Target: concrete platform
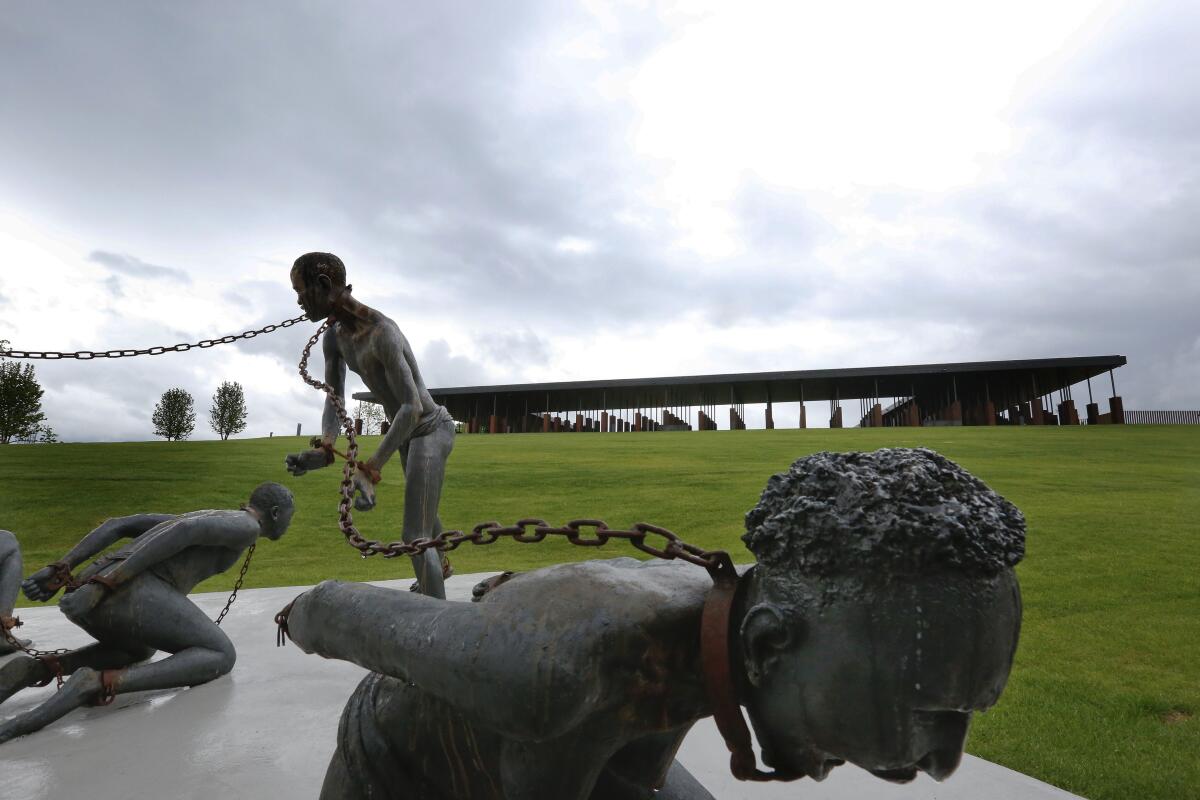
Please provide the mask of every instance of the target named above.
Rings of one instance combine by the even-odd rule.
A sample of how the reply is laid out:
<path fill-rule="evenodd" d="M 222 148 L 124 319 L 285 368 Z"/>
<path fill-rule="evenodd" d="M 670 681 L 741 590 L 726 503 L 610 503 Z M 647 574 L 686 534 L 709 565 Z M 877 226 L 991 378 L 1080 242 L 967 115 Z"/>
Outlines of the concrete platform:
<path fill-rule="evenodd" d="M 258 800 L 269 797 L 316 798 L 331 753 L 342 706 L 364 671 L 356 666 L 305 655 L 293 645 L 276 648 L 274 614 L 305 587 L 243 591 L 223 626 L 238 648 L 239 660 L 231 675 L 193 689 L 125 695 L 109 707 L 82 709 L 35 734 L 0 745 L 0 799 L 87 797 L 91 800 L 116 800 L 167 797 L 183 800 Z M 679 759 L 721 800 L 1012 800 L 1069 800 L 1073 795 L 1000 766 L 967 755 L 955 776 L 940 785 L 923 775 L 905 787 L 888 784 L 852 766 L 839 767 L 823 783 L 745 784 L 727 775 L 728 756 L 712 722 L 707 720 L 698 725 L 683 745 Z M 52 607 L 19 610 L 26 626 L 20 631 L 44 648 L 84 645 L 91 640 Z M 0 707 L 0 717 L 7 718 L 44 700 L 54 688 L 22 691 Z M 450 599 L 465 600 L 482 574 L 452 577 L 447 586 Z M 194 601 L 213 616 L 222 607 L 227 594 L 194 594 Z M 381 584 L 407 590 L 408 580 Z"/>

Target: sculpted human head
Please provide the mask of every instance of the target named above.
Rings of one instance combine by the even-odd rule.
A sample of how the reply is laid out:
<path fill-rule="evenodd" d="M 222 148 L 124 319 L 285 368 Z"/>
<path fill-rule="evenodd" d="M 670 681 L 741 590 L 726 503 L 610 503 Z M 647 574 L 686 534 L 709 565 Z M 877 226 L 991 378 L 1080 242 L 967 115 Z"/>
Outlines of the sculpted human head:
<path fill-rule="evenodd" d="M 797 460 L 787 472 L 772 477 L 757 506 L 747 513 L 744 540 L 758 562 L 744 589 L 740 640 L 745 702 L 768 765 L 819 779 L 846 760 L 890 781 L 910 781 L 920 769 L 941 781 L 957 768 L 972 713 L 995 704 L 1011 670 L 1021 619 L 1020 595 L 1013 568 L 1024 554 L 1024 518 L 1013 506 L 953 462 L 929 450 L 887 449 L 869 453 L 821 453 Z"/>
<path fill-rule="evenodd" d="M 311 320 L 317 321 L 328 317 L 334 309 L 334 301 L 346 287 L 346 271 L 343 263 L 337 256 L 330 253 L 312 252 L 300 256 L 294 263 L 291 270 L 291 283 L 297 294 L 297 302 Z"/>
<path fill-rule="evenodd" d="M 292 493 L 280 484 L 272 482 L 264 482 L 254 489 L 247 504 L 258 519 L 263 536 L 273 540 L 279 539 L 287 530 L 294 513 L 294 499 Z"/>

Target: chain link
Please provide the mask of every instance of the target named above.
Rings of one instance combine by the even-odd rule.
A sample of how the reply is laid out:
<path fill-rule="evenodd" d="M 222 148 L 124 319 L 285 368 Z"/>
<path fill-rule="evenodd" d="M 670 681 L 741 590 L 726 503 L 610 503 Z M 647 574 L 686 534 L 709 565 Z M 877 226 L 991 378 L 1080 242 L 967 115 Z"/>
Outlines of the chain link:
<path fill-rule="evenodd" d="M 48 351 L 22 351 L 0 347 L 0 357 L 17 359 L 38 360 L 53 360 L 72 359 L 79 360 L 110 359 L 149 355 L 153 356 L 171 352 L 185 352 L 194 348 L 206 349 L 221 344 L 228 344 L 244 339 L 251 339 L 263 334 L 267 334 L 282 328 L 288 328 L 308 319 L 306 314 L 277 324 L 272 324 L 260 329 L 250 330 L 234 335 L 228 335 L 213 339 L 205 339 L 195 343 L 182 343 L 171 346 L 158 346 L 142 349 L 120 349 L 104 351 L 80 351 L 70 352 Z"/>
<path fill-rule="evenodd" d="M 236 599 L 239 591 L 242 586 L 256 547 L 256 543 L 250 545 L 236 581 L 231 593 L 224 607 L 215 620 L 215 624 L 219 626 L 229 611 Z"/>
<path fill-rule="evenodd" d="M 386 559 L 404 555 L 415 556 L 431 549 L 441 553 L 456 549 L 460 544 L 487 545 L 506 537 L 521 543 L 539 543 L 550 536 L 563 536 L 570 544 L 586 547 L 599 547 L 614 539 L 626 540 L 638 550 L 660 559 L 678 559 L 706 568 L 713 576 L 733 574 L 732 560 L 726 551 L 707 550 L 686 542 L 670 530 L 646 523 L 635 523 L 629 531 L 610 528 L 604 521 L 595 519 L 575 519 L 560 527 L 551 526 L 545 520 L 534 518 L 521 519 L 509 527 L 493 521 L 478 524 L 468 533 L 457 530 L 444 531 L 435 537 L 421 537 L 410 542 L 396 541 L 386 543 L 365 538 L 354 524 L 351 507 L 354 490 L 353 471 L 357 463 L 358 446 L 353 424 L 346 412 L 343 400 L 328 384 L 312 377 L 307 368 L 312 349 L 331 326 L 332 320 L 326 320 L 306 345 L 299 364 L 300 375 L 307 384 L 326 393 L 347 436 L 348 444 L 340 489 L 339 528 L 349 544 L 360 552 L 362 556 L 381 555 Z M 651 536 L 660 537 L 665 543 L 659 547 L 646 541 Z"/>
<path fill-rule="evenodd" d="M 24 645 L 11 631 L 24 625 L 19 618 L 0 616 L 0 633 L 14 647 L 43 663 L 57 682 L 58 688 L 63 686 L 63 671 L 58 657 L 73 652 L 71 648 L 60 648 L 52 650 L 41 650 Z M 243 584 L 257 543 L 250 545 L 236 581 L 231 593 L 224 607 L 215 620 L 216 625 L 220 625 L 234 603 Z M 71 575 L 69 569 L 61 562 L 55 562 L 51 567 L 58 566 L 58 571 L 47 587 L 55 589 L 66 587 L 70 592 L 81 585 Z"/>
<path fill-rule="evenodd" d="M 42 686 L 46 685 L 52 676 L 56 681 L 59 689 L 63 686 L 63 671 L 58 657 L 72 652 L 70 648 L 61 648 L 53 650 L 41 650 L 24 645 L 12 632 L 13 628 L 20 627 L 24 624 L 16 617 L 0 618 L 0 631 L 10 644 L 27 655 L 41 662 L 51 674 L 44 682 L 37 685 Z"/>

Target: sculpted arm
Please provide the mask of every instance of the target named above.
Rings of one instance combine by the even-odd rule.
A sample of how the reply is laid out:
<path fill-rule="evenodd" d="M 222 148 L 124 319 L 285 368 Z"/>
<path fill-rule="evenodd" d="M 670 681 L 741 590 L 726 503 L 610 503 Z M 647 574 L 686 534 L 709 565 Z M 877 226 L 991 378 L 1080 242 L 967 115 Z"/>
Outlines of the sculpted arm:
<path fill-rule="evenodd" d="M 174 518 L 174 515 L 158 514 L 141 514 L 109 519 L 86 535 L 82 540 L 63 557 L 62 561 L 72 570 L 123 538 L 136 538 L 158 525 Z M 21 586 L 25 594 L 30 600 L 43 601 L 50 599 L 58 591 L 46 588 L 47 583 L 55 573 L 53 567 L 46 567 L 30 576 Z"/>
<path fill-rule="evenodd" d="M 247 514 L 239 518 L 235 516 L 216 518 L 204 516 L 179 518 L 158 527 L 138 539 L 131 549 L 129 556 L 108 572 L 107 579 L 119 586 L 149 568 L 192 546 L 224 547 L 238 552 L 253 543 L 257 539 L 258 527 Z"/>
<path fill-rule="evenodd" d="M 174 519 L 175 515 L 159 514 L 140 514 L 107 520 L 88 534 L 64 556 L 63 560 L 73 569 L 123 538 L 136 538 L 160 524 Z"/>
<path fill-rule="evenodd" d="M 330 329 L 323 335 L 322 346 L 325 363 L 325 381 L 344 402 L 347 365 L 337 346 L 334 330 Z M 321 448 L 315 448 L 303 452 L 287 455 L 285 461 L 286 469 L 293 475 L 300 476 L 311 470 L 322 468 L 333 462 L 332 452 Z M 322 443 L 331 447 L 335 444 L 338 437 L 340 424 L 332 399 L 326 394 L 322 417 Z"/>
<path fill-rule="evenodd" d="M 288 617 L 289 636 L 306 652 L 355 663 L 367 669 L 406 680 L 452 704 L 470 718 L 519 740 L 545 740 L 573 726 L 580 717 L 589 688 L 557 657 L 551 644 L 557 637 L 532 619 L 513 621 L 512 610 L 433 599 L 420 594 L 358 584 L 327 581 L 296 598 Z"/>
<path fill-rule="evenodd" d="M 345 402 L 345 381 L 347 370 L 347 365 L 338 348 L 334 331 L 331 327 L 323 337 L 322 346 L 325 363 L 325 382 L 331 387 L 338 398 Z M 332 445 L 337 441 L 341 424 L 332 399 L 326 395 L 322 419 L 322 440 L 325 444 Z"/>

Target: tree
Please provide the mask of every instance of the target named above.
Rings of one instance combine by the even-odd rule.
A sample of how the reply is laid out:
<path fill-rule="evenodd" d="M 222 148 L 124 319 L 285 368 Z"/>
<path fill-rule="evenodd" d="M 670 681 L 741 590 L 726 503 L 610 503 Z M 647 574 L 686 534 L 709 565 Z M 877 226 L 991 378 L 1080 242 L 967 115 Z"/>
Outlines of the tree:
<path fill-rule="evenodd" d="M 246 408 L 243 387 L 237 382 L 226 382 L 221 384 L 212 398 L 212 405 L 209 412 L 211 428 L 221 436 L 222 440 L 227 440 L 230 435 L 239 433 L 245 430 L 248 413 Z"/>
<path fill-rule="evenodd" d="M 8 444 L 14 439 L 25 439 L 37 435 L 45 418 L 41 411 L 41 400 L 43 391 L 37 380 L 33 366 L 29 364 L 22 365 L 14 361 L 4 360 L 0 362 L 0 444 Z M 7 341 L 0 340 L 0 352 L 6 350 Z"/>
<path fill-rule="evenodd" d="M 17 438 L 17 440 L 23 443 L 58 443 L 57 435 L 51 427 L 43 425 L 25 435 Z"/>
<path fill-rule="evenodd" d="M 385 419 L 385 415 L 381 406 L 375 403 L 359 401 L 355 408 L 354 417 L 363 421 L 363 435 L 376 435 L 380 433 L 382 423 Z"/>
<path fill-rule="evenodd" d="M 153 413 L 152 419 L 156 435 L 165 437 L 169 441 L 185 440 L 194 430 L 195 415 L 193 409 L 193 400 L 190 394 L 182 388 L 173 388 L 164 392 Z"/>

